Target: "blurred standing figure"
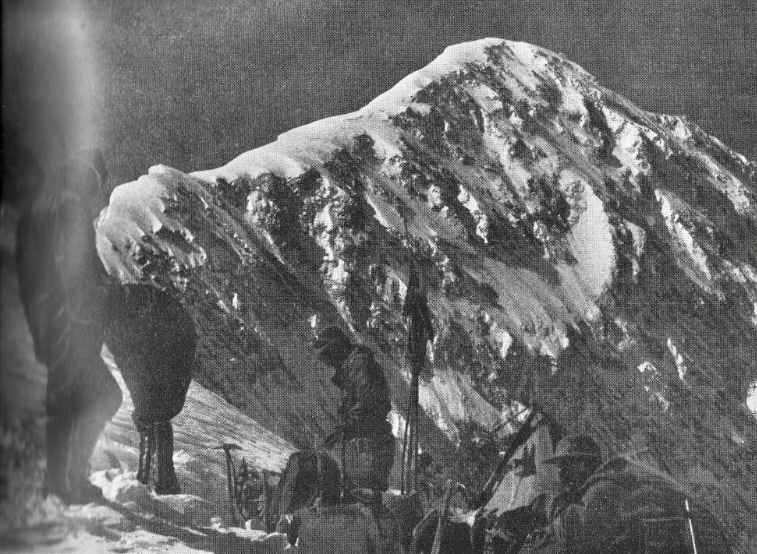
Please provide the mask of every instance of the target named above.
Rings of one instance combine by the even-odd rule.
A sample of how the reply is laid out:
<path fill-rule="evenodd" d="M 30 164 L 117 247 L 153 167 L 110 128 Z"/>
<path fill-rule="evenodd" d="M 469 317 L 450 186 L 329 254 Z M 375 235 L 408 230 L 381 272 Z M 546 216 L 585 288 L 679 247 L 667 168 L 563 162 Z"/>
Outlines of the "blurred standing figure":
<path fill-rule="evenodd" d="M 21 297 L 34 343 L 36 358 L 48 367 L 47 402 L 47 466 L 46 489 L 68 503 L 85 503 L 102 497 L 102 492 L 88 481 L 89 461 L 101 431 L 120 406 L 122 399 L 120 388 L 100 356 L 103 340 L 103 304 L 107 289 L 105 272 L 97 256 L 93 221 L 103 206 L 102 195 L 106 172 L 101 153 L 93 149 L 71 159 L 60 172 L 22 211 L 18 229 L 16 254 Z"/>
<path fill-rule="evenodd" d="M 1 195 L 2 201 L 15 207 L 19 213 L 23 212 L 28 208 L 28 204 L 35 199 L 44 183 L 44 173 L 33 152 L 16 129 L 9 125 L 8 127 L 3 129 L 2 152 L 2 184 Z"/>
<path fill-rule="evenodd" d="M 368 347 L 361 345 L 353 346 L 344 332 L 336 326 L 330 326 L 320 331 L 316 330 L 313 345 L 317 350 L 319 359 L 336 369 L 332 382 L 343 393 L 338 413 L 342 421 L 338 429 L 327 438 L 325 446 L 331 448 L 341 442 L 342 452 L 342 469 L 345 481 L 344 486 L 346 491 L 353 489 L 369 489 L 375 491 L 385 491 L 388 487 L 388 476 L 394 460 L 395 442 L 387 416 L 391 408 L 388 386 L 384 373 Z"/>

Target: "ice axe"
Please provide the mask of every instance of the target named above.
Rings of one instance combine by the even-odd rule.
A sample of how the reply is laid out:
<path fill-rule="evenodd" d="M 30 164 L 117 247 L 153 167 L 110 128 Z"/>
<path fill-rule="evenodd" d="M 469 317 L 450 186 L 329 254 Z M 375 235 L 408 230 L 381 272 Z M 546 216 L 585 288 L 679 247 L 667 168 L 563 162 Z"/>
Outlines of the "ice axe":
<path fill-rule="evenodd" d="M 517 450 L 521 446 L 526 442 L 534 431 L 531 425 L 537 413 L 537 407 L 532 405 L 530 414 L 525 421 L 522 426 L 515 434 L 503 457 L 478 496 L 474 504 L 474 508 L 479 508 L 485 505 L 490 499 L 493 491 L 502 473 Z"/>
<path fill-rule="evenodd" d="M 232 525 L 236 525 L 237 521 L 236 509 L 236 505 L 234 497 L 235 487 L 235 470 L 233 460 L 231 454 L 231 450 L 241 450 L 240 446 L 234 443 L 225 443 L 219 446 L 213 448 L 216 449 L 222 449 L 225 454 L 227 473 L 227 480 L 230 503 L 231 507 L 232 521 Z"/>

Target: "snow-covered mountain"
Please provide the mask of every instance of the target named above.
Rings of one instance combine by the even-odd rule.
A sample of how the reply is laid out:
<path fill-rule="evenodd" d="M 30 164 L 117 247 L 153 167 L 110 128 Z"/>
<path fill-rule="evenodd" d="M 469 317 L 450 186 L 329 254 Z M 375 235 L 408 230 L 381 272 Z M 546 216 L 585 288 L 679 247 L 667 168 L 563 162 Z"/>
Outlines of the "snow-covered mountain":
<path fill-rule="evenodd" d="M 600 85 L 589 73 L 557 54 L 529 44 L 487 39 L 450 47 L 440 57 L 358 111 L 296 128 L 218 168 L 189 174 L 158 165 L 136 181 L 116 187 L 97 224 L 99 254 L 108 271 L 124 282 L 147 282 L 179 293 L 194 316 L 201 337 L 198 381 L 280 437 L 298 446 L 320 441 L 333 427 L 338 400 L 329 369 L 317 361 L 309 344 L 311 314 L 342 321 L 377 352 L 391 383 L 398 425 L 407 402 L 407 375 L 402 359 L 403 331 L 401 306 L 412 262 L 419 265 L 438 333 L 420 397 L 425 412 L 420 445 L 442 462 L 448 459 L 462 422 L 473 420 L 484 430 L 498 425 L 523 405 L 537 404 L 567 430 L 589 432 L 601 442 L 606 454 L 645 447 L 715 512 L 741 545 L 757 545 L 757 424 L 747 404 L 757 378 L 757 166 L 682 117 L 649 113 Z"/>

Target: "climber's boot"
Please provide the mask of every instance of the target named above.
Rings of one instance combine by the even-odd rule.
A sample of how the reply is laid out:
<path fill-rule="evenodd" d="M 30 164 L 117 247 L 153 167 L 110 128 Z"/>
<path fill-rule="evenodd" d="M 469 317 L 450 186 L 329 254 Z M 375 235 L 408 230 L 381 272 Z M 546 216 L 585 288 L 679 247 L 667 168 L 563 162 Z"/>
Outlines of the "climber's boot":
<path fill-rule="evenodd" d="M 68 416 L 49 417 L 46 425 L 47 463 L 45 483 L 45 495 L 52 494 L 66 500 L 70 494 L 71 486 L 68 479 L 69 471 L 71 464 L 71 437 L 73 430 L 73 418 Z"/>
<path fill-rule="evenodd" d="M 174 444 L 173 429 L 170 421 L 162 421 L 155 424 L 155 433 L 157 452 L 157 480 L 155 486 L 155 492 L 160 495 L 167 494 L 180 494 L 180 486 L 175 471 L 173 460 Z"/>
<path fill-rule="evenodd" d="M 71 504 L 83 504 L 104 499 L 102 491 L 89 481 L 90 459 L 101 433 L 105 426 L 106 421 L 99 417 L 75 416 L 73 420 L 70 447 L 70 464 L 68 468 L 68 482 L 70 486 L 67 498 L 62 499 Z"/>
<path fill-rule="evenodd" d="M 137 474 L 137 480 L 141 483 L 147 485 L 150 481 L 151 466 L 152 458 L 155 447 L 155 425 L 151 425 L 138 428 L 139 434 L 139 466 Z"/>

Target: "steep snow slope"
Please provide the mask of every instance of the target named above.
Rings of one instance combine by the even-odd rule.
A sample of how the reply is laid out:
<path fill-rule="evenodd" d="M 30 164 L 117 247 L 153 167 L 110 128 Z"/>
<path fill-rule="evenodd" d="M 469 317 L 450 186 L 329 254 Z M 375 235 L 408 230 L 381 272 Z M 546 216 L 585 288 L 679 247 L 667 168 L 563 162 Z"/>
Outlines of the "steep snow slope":
<path fill-rule="evenodd" d="M 99 255 L 109 271 L 125 282 L 148 282 L 177 291 L 192 311 L 201 334 L 200 381 L 272 431 L 298 445 L 321 439 L 333 424 L 337 398 L 327 370 L 308 347 L 308 317 L 316 312 L 343 322 L 375 348 L 390 378 L 396 411 L 402 412 L 407 401 L 407 377 L 402 361 L 401 305 L 411 261 L 419 264 L 438 332 L 421 396 L 425 412 L 422 446 L 444 462 L 461 421 L 472 418 L 488 429 L 503 419 L 517 402 L 538 404 L 567 430 L 591 432 L 608 452 L 647 447 L 717 515 L 741 545 L 757 548 L 757 428 L 746 402 L 757 376 L 757 166 L 681 117 L 648 113 L 598 84 L 589 73 L 558 55 L 529 44 L 487 39 L 448 48 L 440 57 L 358 111 L 297 128 L 219 168 L 187 174 L 159 165 L 138 180 L 116 188 L 97 225 Z"/>

